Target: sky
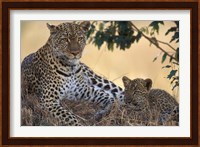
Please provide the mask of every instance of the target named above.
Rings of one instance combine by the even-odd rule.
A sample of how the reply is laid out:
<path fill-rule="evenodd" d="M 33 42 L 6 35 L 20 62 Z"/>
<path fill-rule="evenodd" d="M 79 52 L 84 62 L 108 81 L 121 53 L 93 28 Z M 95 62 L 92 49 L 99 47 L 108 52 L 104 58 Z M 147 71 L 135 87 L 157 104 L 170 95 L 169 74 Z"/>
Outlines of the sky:
<path fill-rule="evenodd" d="M 105 43 L 98 51 L 97 47 L 92 44 L 86 44 L 81 61 L 87 65 L 96 73 L 104 77 L 113 82 L 119 86 L 123 88 L 122 77 L 125 76 L 129 77 L 130 79 L 141 78 L 145 79 L 148 78 L 152 79 L 153 83 L 152 88 L 157 88 L 165 90 L 175 97 L 179 102 L 179 92 L 178 88 L 172 91 L 172 86 L 170 85 L 170 81 L 166 78 L 170 71 L 169 69 L 162 69 L 162 67 L 168 64 L 169 59 L 167 58 L 165 63 L 161 64 L 162 52 L 157 48 L 152 45 L 143 37 L 139 42 L 140 43 L 135 43 L 128 49 L 124 51 L 117 48 L 112 52 L 108 50 Z M 36 20 L 32 21 L 21 21 L 21 43 L 20 41 L 21 49 L 21 62 L 28 54 L 35 52 L 46 43 L 48 38 L 50 34 L 48 29 L 46 23 L 57 25 L 66 21 L 39 21 Z M 171 27 L 176 25 L 171 21 L 164 21 L 164 25 L 160 27 L 159 35 L 156 36 L 157 39 L 165 42 L 169 42 L 172 34 L 165 36 L 165 32 Z M 131 21 L 139 28 L 149 25 L 151 21 Z M 170 52 L 172 50 L 165 45 L 161 47 Z M 157 56 L 159 57 L 154 63 L 153 60 Z M 176 48 L 178 44 L 170 44 Z"/>

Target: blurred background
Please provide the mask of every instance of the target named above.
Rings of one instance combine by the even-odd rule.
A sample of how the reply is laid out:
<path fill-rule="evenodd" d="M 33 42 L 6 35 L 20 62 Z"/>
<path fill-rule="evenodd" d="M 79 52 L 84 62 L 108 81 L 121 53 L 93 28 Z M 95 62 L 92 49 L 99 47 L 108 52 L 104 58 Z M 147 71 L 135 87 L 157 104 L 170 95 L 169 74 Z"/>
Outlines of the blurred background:
<path fill-rule="evenodd" d="M 173 29 L 177 25 L 172 21 L 166 21 L 162 22 L 154 21 L 132 21 L 128 23 L 124 22 L 111 22 L 107 21 L 105 22 L 101 21 L 97 22 L 91 21 L 92 25 L 90 32 L 88 35 L 88 42 L 85 47 L 81 61 L 90 67 L 93 71 L 102 76 L 108 79 L 123 88 L 122 77 L 125 76 L 129 77 L 130 79 L 139 78 L 151 78 L 153 82 L 153 88 L 164 89 L 172 95 L 179 101 L 179 89 L 178 85 L 174 87 L 174 84 L 177 79 L 178 75 L 178 62 L 174 61 L 161 50 L 155 44 L 159 43 L 159 47 L 164 50 L 173 57 L 177 56 L 178 49 L 179 44 L 177 40 L 172 40 L 177 30 Z M 21 21 L 21 62 L 23 61 L 24 57 L 36 51 L 46 43 L 48 38 L 50 34 L 48 29 L 46 23 L 57 25 L 66 21 L 37 21 Z M 131 39 L 125 37 L 124 40 L 119 38 L 121 32 L 126 32 L 131 29 L 127 30 L 128 26 L 129 27 L 133 28 L 133 31 L 128 34 L 124 34 L 131 37 Z M 114 25 L 115 30 L 114 34 L 114 39 L 110 40 L 111 36 L 113 38 L 108 32 L 112 30 Z M 152 40 L 149 40 L 140 34 L 142 33 Z M 134 23 L 134 27 L 130 26 Z M 126 44 L 126 47 L 121 45 Z M 177 72 L 173 73 L 176 69 Z M 123 42 L 125 40 L 128 42 Z M 138 27 L 139 32 L 137 30 Z M 110 37 L 108 37 L 108 33 Z"/>

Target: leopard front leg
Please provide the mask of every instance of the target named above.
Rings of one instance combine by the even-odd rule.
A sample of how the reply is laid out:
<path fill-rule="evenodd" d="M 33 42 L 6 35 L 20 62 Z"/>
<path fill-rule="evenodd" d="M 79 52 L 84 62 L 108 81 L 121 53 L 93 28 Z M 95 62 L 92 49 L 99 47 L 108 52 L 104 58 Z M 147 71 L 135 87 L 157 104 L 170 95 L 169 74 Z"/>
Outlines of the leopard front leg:
<path fill-rule="evenodd" d="M 103 117 L 108 114 L 109 114 L 110 111 L 115 99 L 112 95 L 108 93 L 101 89 L 98 89 L 92 86 L 90 88 L 89 86 L 86 92 L 84 92 L 84 96 L 83 97 L 87 102 L 88 100 L 98 105 L 99 107 L 100 105 L 100 110 L 97 111 L 94 117 L 96 121 L 97 120 L 98 121 Z"/>
<path fill-rule="evenodd" d="M 58 96 L 56 96 L 50 95 L 50 97 L 48 96 L 43 96 L 41 104 L 47 111 L 49 111 L 51 115 L 59 120 L 59 124 L 63 125 L 72 126 L 81 126 L 81 125 L 75 115 L 70 112 L 62 107 L 60 104 L 60 101 Z"/>
<path fill-rule="evenodd" d="M 99 104 L 100 106 L 100 110 L 97 111 L 94 117 L 94 118 L 96 121 L 100 121 L 103 117 L 109 114 L 111 110 L 113 102 L 112 103 L 109 99 L 105 101 L 109 102 L 106 104 L 101 103 Z"/>

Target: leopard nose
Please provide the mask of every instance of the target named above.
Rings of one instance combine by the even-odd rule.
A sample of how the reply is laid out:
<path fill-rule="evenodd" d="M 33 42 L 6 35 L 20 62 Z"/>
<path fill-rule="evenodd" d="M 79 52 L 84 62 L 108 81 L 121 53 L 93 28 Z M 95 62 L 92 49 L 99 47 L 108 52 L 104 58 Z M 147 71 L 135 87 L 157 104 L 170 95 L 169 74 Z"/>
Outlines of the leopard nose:
<path fill-rule="evenodd" d="M 69 48 L 72 53 L 76 54 L 79 50 L 79 45 L 76 41 L 72 40 L 69 45 Z"/>
<path fill-rule="evenodd" d="M 75 56 L 80 52 L 78 51 L 74 51 L 70 53 L 73 54 Z"/>

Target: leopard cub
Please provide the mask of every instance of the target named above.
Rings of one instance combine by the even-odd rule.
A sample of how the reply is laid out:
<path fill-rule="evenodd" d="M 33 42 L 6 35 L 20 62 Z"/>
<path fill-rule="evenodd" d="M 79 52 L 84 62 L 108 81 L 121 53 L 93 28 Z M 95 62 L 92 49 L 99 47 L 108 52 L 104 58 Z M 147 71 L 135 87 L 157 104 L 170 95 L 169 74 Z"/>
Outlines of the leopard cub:
<path fill-rule="evenodd" d="M 125 88 L 125 97 L 124 99 L 127 106 L 131 106 L 132 110 L 138 117 L 141 121 L 146 122 L 145 125 L 151 125 L 151 123 L 155 123 L 152 125 L 168 125 L 173 122 L 173 125 L 179 125 L 179 105 L 175 98 L 173 97 L 168 93 L 164 90 L 158 89 L 151 89 L 152 85 L 152 80 L 150 79 L 143 79 L 139 78 L 132 80 L 131 80 L 125 76 L 122 78 Z"/>

